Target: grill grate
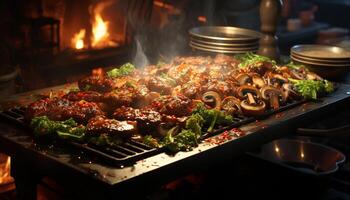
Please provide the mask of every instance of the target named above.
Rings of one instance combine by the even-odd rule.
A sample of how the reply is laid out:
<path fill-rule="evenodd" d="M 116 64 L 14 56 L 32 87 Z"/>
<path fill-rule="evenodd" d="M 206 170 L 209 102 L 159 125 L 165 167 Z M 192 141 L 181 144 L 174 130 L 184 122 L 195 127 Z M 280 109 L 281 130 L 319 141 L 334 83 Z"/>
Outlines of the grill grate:
<path fill-rule="evenodd" d="M 165 150 L 162 148 L 156 148 L 150 147 L 142 143 L 132 140 L 128 140 L 121 144 L 111 147 L 103 146 L 99 146 L 92 144 L 83 144 L 71 141 L 67 141 L 68 144 L 81 150 L 96 156 L 100 159 L 102 159 L 110 164 L 117 165 L 123 165 L 132 163 L 160 153 Z M 0 117 L 1 117 L 25 128 L 29 128 L 24 120 L 25 107 L 15 107 L 10 109 L 6 110 L 0 112 Z M 219 134 L 227 130 L 238 127 L 244 124 L 247 124 L 254 121 L 259 118 L 252 117 L 236 116 L 233 123 L 229 126 L 221 127 L 218 128 L 212 132 L 205 133 L 201 136 L 200 140 Z M 258 117 L 263 118 L 269 116 L 274 113 L 283 111 L 299 104 L 304 101 L 297 101 L 299 102 L 294 102 L 282 107 L 276 111 L 271 110 L 267 111 L 265 115 Z"/>

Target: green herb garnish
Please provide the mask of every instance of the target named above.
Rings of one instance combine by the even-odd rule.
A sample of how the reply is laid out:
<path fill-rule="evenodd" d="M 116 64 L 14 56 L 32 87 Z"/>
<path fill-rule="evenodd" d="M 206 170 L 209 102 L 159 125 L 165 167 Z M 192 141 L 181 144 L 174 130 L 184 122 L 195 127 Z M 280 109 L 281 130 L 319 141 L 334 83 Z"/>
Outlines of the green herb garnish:
<path fill-rule="evenodd" d="M 252 53 L 250 52 L 249 52 L 245 54 L 240 54 L 235 56 L 235 60 L 236 59 L 240 61 L 239 67 L 241 68 L 252 67 L 258 67 L 264 63 L 264 62 L 268 62 L 268 63 L 272 64 L 273 67 L 276 67 L 276 61 L 270 59 L 270 58 Z"/>
<path fill-rule="evenodd" d="M 127 63 L 118 68 L 113 69 L 107 72 L 107 76 L 111 78 L 115 78 L 128 75 L 131 73 L 135 70 L 135 66 L 130 63 Z"/>
<path fill-rule="evenodd" d="M 298 92 L 306 99 L 312 99 L 316 100 L 319 94 L 330 93 L 334 91 L 334 87 L 332 83 L 326 80 L 303 80 L 289 79 L 294 85 L 297 91 Z"/>

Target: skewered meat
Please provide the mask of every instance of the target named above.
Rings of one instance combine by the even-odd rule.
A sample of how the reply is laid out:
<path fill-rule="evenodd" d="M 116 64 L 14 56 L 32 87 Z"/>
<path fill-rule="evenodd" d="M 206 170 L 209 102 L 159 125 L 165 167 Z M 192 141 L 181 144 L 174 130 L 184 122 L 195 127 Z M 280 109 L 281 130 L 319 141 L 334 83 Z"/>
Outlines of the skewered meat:
<path fill-rule="evenodd" d="M 91 136 L 97 136 L 101 134 L 108 134 L 109 136 L 121 138 L 129 138 L 134 134 L 137 132 L 137 123 L 134 121 L 120 121 L 113 119 L 107 119 L 106 117 L 102 116 L 97 116 L 91 119 L 90 119 L 87 125 L 87 133 Z"/>
<path fill-rule="evenodd" d="M 74 102 L 64 98 L 55 98 L 51 99 L 47 97 L 46 99 L 42 99 L 33 103 L 29 105 L 28 109 L 26 111 L 25 116 L 26 120 L 30 120 L 35 117 L 42 116 L 46 115 L 49 119 L 58 121 L 65 120 L 71 118 L 75 120 L 80 123 L 86 123 L 89 119 L 98 115 L 104 115 L 104 112 L 100 109 L 96 103 L 84 101 L 84 100 Z"/>
<path fill-rule="evenodd" d="M 104 92 L 108 92 L 114 89 L 115 87 L 114 81 L 112 79 L 102 76 L 90 76 L 88 77 L 83 79 L 78 82 L 79 89 L 83 91 L 88 90 L 95 91 L 103 93 Z"/>

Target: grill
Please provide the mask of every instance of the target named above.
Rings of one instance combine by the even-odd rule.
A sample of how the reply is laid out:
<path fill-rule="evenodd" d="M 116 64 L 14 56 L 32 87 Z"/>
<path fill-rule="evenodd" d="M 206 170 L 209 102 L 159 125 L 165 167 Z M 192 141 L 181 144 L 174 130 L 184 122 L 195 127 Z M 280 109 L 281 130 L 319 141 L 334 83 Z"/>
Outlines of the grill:
<path fill-rule="evenodd" d="M 154 148 L 146 145 L 140 142 L 130 139 L 118 145 L 112 147 L 100 146 L 92 144 L 83 144 L 75 142 L 63 140 L 65 143 L 79 149 L 92 155 L 104 161 L 109 164 L 117 166 L 124 165 L 129 165 L 134 163 L 139 160 L 164 152 L 164 148 Z M 265 115 L 257 117 L 251 117 L 237 116 L 233 119 L 234 121 L 231 125 L 223 127 L 218 128 L 212 132 L 204 133 L 199 140 L 203 140 L 210 137 L 221 133 L 227 130 L 238 127 L 244 124 L 252 122 L 258 119 L 264 118 L 276 113 L 297 105 L 301 103 L 301 101 L 297 102 L 294 102 L 282 107 L 278 111 L 271 110 L 267 111 Z M 5 119 L 26 129 L 30 130 L 24 120 L 24 114 L 26 107 L 16 107 L 0 112 L 0 116 Z"/>
<path fill-rule="evenodd" d="M 329 113 L 347 106 L 350 102 L 350 85 L 340 84 L 337 90 L 329 96 L 314 102 L 294 102 L 276 111 L 281 113 L 276 114 L 272 111 L 268 111 L 265 115 L 258 118 L 237 118 L 235 123 L 228 127 L 220 127 L 214 132 L 205 134 L 202 139 L 210 138 L 201 142 L 197 148 L 189 152 L 181 152 L 174 156 L 165 154 L 162 149 L 151 149 L 134 141 L 128 141 L 116 148 L 104 148 L 77 143 L 63 144 L 52 148 L 48 145 L 42 145 L 38 148 L 30 135 L 30 131 L 24 122 L 23 117 L 25 108 L 19 107 L 3 110 L 0 114 L 0 150 L 13 157 L 12 174 L 19 186 L 23 185 L 22 190 L 18 186 L 19 193 L 26 193 L 29 188 L 33 188 L 30 192 L 35 193 L 36 189 L 28 180 L 39 180 L 43 174 L 61 181 L 70 190 L 87 192 L 77 194 L 77 198 L 98 198 L 102 196 L 135 195 L 144 195 L 149 190 L 177 177 L 182 176 L 194 170 L 198 171 L 210 167 L 220 166 L 233 157 L 244 153 L 265 143 L 289 134 L 299 127 Z M 244 133 L 240 138 L 235 136 L 217 144 L 209 141 L 217 142 L 216 139 L 226 135 L 218 133 L 236 126 Z M 13 96 L 13 100 L 19 100 L 26 105 L 30 99 L 23 95 Z M 134 162 L 133 165 L 113 166 L 101 161 L 102 156 L 110 163 L 122 165 L 129 158 L 128 162 Z M 8 108 L 16 104 L 9 103 Z M 96 157 L 90 156 L 90 154 L 97 155 Z M 12 122 L 20 126 L 14 126 Z M 41 89 L 40 93 L 45 92 Z M 50 91 L 50 88 L 44 90 Z M 88 152 L 83 154 L 79 152 Z"/>

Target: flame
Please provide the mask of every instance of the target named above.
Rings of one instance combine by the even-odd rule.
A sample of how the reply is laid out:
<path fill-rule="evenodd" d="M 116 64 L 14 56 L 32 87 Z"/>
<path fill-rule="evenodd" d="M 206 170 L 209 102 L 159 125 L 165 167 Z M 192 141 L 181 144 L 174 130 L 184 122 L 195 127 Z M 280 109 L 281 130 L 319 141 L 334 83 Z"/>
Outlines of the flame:
<path fill-rule="evenodd" d="M 8 155 L 6 161 L 4 164 L 0 163 L 0 184 L 5 184 L 10 182 L 14 180 L 13 179 L 10 175 L 10 171 L 11 159 Z"/>
<path fill-rule="evenodd" d="M 86 30 L 85 29 L 81 29 L 78 33 L 76 33 L 72 39 L 72 44 L 75 49 L 83 49 L 84 47 L 84 42 L 85 34 Z"/>
<path fill-rule="evenodd" d="M 104 46 L 105 41 L 108 41 L 109 34 L 108 31 L 108 21 L 104 21 L 101 16 L 100 14 L 96 14 L 94 19 L 92 31 L 93 35 L 92 42 L 92 47 L 95 47 Z"/>

